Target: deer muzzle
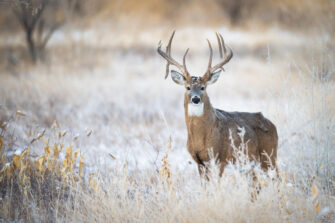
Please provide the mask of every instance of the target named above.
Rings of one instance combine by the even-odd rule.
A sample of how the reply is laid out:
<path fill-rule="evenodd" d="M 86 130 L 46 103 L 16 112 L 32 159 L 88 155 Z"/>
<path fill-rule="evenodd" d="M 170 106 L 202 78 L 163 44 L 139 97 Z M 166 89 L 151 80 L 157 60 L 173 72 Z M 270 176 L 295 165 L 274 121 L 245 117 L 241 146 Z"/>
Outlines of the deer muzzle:
<path fill-rule="evenodd" d="M 196 105 L 200 103 L 201 100 L 200 97 L 196 96 L 193 96 L 191 99 L 192 103 Z"/>

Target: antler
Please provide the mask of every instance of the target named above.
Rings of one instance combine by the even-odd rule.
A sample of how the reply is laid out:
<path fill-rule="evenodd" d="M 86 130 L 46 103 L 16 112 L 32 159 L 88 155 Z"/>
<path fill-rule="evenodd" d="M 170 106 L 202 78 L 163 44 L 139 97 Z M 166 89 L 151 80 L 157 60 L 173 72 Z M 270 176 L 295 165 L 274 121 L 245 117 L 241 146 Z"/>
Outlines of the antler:
<path fill-rule="evenodd" d="M 228 47 L 228 53 L 224 42 L 224 41 L 223 37 L 220 34 L 216 33 L 216 35 L 219 47 L 220 58 L 223 59 L 221 62 L 212 67 L 212 63 L 213 53 L 212 47 L 209 40 L 207 39 L 210 51 L 210 55 L 209 59 L 208 68 L 204 76 L 205 78 L 210 79 L 211 76 L 216 70 L 221 69 L 224 71 L 223 65 L 224 65 L 229 62 L 233 55 L 233 53 L 230 47 Z M 223 53 L 225 57 L 223 58 Z"/>
<path fill-rule="evenodd" d="M 166 79 L 169 73 L 169 66 L 172 65 L 176 66 L 181 72 L 182 70 L 183 75 L 185 78 L 189 78 L 190 76 L 186 66 L 186 56 L 189 50 L 190 49 L 187 49 L 184 55 L 183 60 L 183 65 L 180 64 L 175 60 L 171 57 L 171 46 L 175 31 L 173 31 L 168 44 L 166 48 L 166 52 L 165 52 L 161 49 L 162 45 L 161 40 L 157 49 L 158 53 L 165 59 L 167 60 L 166 71 L 165 79 Z"/>

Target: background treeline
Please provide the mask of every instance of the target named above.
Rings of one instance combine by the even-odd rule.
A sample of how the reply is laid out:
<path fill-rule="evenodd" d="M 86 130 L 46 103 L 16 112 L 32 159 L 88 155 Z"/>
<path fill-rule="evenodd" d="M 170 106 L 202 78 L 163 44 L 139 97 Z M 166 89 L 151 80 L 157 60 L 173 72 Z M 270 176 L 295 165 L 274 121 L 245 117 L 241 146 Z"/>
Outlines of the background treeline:
<path fill-rule="evenodd" d="M 199 0 L 172 0 L 168 1 L 164 0 L 146 0 L 142 1 L 132 0 L 117 0 L 113 1 L 105 0 L 30 0 L 37 9 L 41 3 L 46 1 L 50 2 L 46 10 L 45 16 L 49 18 L 60 19 L 71 16 L 71 21 L 84 22 L 85 26 L 89 25 L 94 25 L 100 21 L 117 23 L 121 19 L 130 21 L 139 21 L 144 25 L 170 24 L 175 25 L 201 25 L 199 26 L 230 24 L 231 26 L 256 27 L 255 24 L 265 26 L 274 24 L 297 29 L 309 30 L 322 25 L 322 29 L 326 28 L 334 33 L 334 26 L 332 21 L 334 21 L 335 4 L 335 0 L 284 0 L 280 1 L 270 0 L 209 0 L 205 1 Z M 0 1 L 0 27 L 1 31 L 18 30 L 18 25 L 15 16 L 9 8 L 18 3 L 27 1 L 23 0 L 3 1 Z"/>

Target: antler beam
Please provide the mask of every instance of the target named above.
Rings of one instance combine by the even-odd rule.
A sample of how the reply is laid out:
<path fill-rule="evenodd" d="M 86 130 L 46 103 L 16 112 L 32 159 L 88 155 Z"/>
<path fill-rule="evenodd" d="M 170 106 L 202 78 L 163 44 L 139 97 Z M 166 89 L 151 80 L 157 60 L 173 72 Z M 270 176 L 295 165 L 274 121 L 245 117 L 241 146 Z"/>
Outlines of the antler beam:
<path fill-rule="evenodd" d="M 190 49 L 187 49 L 184 55 L 183 60 L 183 65 L 182 65 L 176 61 L 176 60 L 171 57 L 171 45 L 175 32 L 174 30 L 171 36 L 165 52 L 161 49 L 162 45 L 161 40 L 157 49 L 158 53 L 166 60 L 167 60 L 166 71 L 165 79 L 166 79 L 169 73 L 169 66 L 172 65 L 176 66 L 183 74 L 185 78 L 189 78 L 190 76 L 187 70 L 186 63 L 186 56 L 189 50 Z"/>
<path fill-rule="evenodd" d="M 209 40 L 207 39 L 209 47 L 210 52 L 210 56 L 207 70 L 204 76 L 204 77 L 209 78 L 210 78 L 213 73 L 219 69 L 220 69 L 224 70 L 223 66 L 230 61 L 230 60 L 233 56 L 233 53 L 230 47 L 228 47 L 226 48 L 224 41 L 224 40 L 221 34 L 216 33 L 216 35 L 219 47 L 220 58 L 222 59 L 221 62 L 220 62 L 213 67 L 212 66 L 213 50 Z"/>

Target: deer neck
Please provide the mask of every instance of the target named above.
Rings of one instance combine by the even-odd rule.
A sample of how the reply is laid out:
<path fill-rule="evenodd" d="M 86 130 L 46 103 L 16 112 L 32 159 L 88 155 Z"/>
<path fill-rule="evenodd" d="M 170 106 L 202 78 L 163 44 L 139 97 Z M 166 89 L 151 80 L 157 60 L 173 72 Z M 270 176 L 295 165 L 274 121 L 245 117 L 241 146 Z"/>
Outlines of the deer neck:
<path fill-rule="evenodd" d="M 215 111 L 210 102 L 209 98 L 207 94 L 204 95 L 202 99 L 202 105 L 194 105 L 190 104 L 187 95 L 185 94 L 184 102 L 185 116 L 186 123 L 187 127 L 189 133 L 194 132 L 202 132 L 214 125 L 215 121 Z"/>

